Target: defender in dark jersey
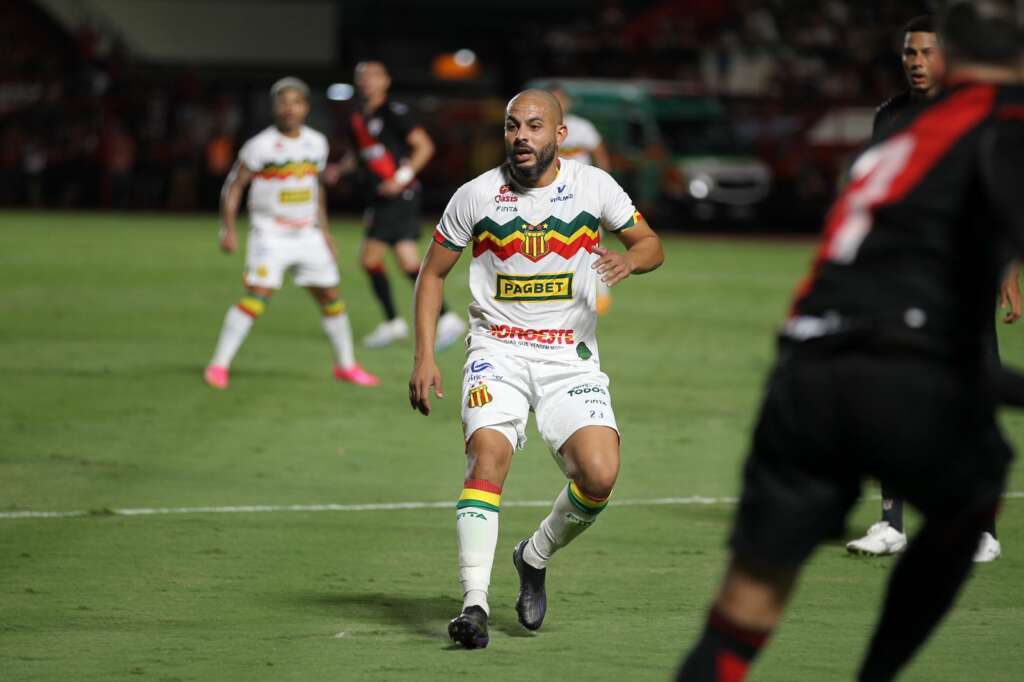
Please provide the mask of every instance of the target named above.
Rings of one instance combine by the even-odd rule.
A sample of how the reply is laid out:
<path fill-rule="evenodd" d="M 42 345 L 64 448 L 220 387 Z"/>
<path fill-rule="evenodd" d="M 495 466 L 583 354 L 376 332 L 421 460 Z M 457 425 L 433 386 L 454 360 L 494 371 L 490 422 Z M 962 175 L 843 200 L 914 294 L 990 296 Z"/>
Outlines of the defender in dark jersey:
<path fill-rule="evenodd" d="M 934 19 L 931 15 L 921 15 L 911 20 L 904 26 L 901 53 L 902 67 L 908 83 L 907 90 L 883 102 L 876 111 L 873 122 L 871 142 L 875 143 L 899 124 L 901 118 L 909 116 L 939 93 L 946 69 L 945 60 L 937 36 Z"/>
<path fill-rule="evenodd" d="M 384 265 L 384 258 L 388 249 L 392 249 L 399 266 L 411 281 L 415 282 L 418 275 L 420 258 L 416 242 L 421 230 L 420 218 L 421 186 L 416 177 L 434 154 L 433 141 L 405 104 L 389 98 L 390 77 L 385 66 L 376 60 L 358 63 L 355 70 L 355 81 L 363 106 L 351 114 L 349 131 L 353 147 L 358 157 L 368 204 L 365 216 L 366 234 L 361 251 L 361 262 L 370 279 L 373 290 L 383 309 L 385 319 L 363 342 L 370 347 L 383 347 L 408 336 L 408 324 L 397 313 Z M 438 349 L 452 345 L 465 331 L 466 325 L 458 315 L 443 308 L 438 324 Z"/>
<path fill-rule="evenodd" d="M 939 93 L 945 74 L 945 62 L 936 31 L 934 19 L 931 15 L 920 15 L 905 25 L 902 52 L 902 64 L 908 83 L 908 90 L 884 102 L 877 110 L 873 124 L 872 143 L 876 143 L 894 130 L 900 128 L 918 111 Z M 903 501 L 885 481 L 881 481 L 881 519 L 869 527 L 865 535 L 846 544 L 847 551 L 854 555 L 877 556 L 896 554 L 906 549 L 907 537 L 903 525 Z M 976 562 L 990 562 L 1002 555 L 994 518 L 991 526 L 985 529 L 974 557 Z M 998 349 L 993 321 L 991 332 L 991 346 L 998 362 Z M 1018 286 L 1015 274 L 1004 283 L 1003 299 L 1007 297 L 1006 288 Z"/>
<path fill-rule="evenodd" d="M 851 181 L 831 209 L 813 270 L 799 288 L 781 336 L 778 359 L 769 382 L 744 473 L 743 492 L 730 542 L 732 557 L 703 634 L 679 671 L 679 680 L 743 680 L 749 664 L 777 624 L 801 566 L 820 542 L 839 533 L 867 475 L 889 482 L 895 491 L 921 510 L 926 521 L 893 570 L 881 618 L 860 671 L 861 680 L 891 680 L 947 612 L 969 571 L 980 534 L 996 513 L 1012 454 L 994 420 L 999 375 L 987 347 L 992 301 L 1012 254 L 1024 255 L 1024 213 L 1016 168 L 1024 153 L 1024 88 L 1013 85 L 1023 37 L 1010 9 L 985 2 L 986 16 L 974 4 L 956 3 L 943 22 L 943 45 L 951 66 L 949 88 L 904 125 L 862 154 L 854 164 Z"/>

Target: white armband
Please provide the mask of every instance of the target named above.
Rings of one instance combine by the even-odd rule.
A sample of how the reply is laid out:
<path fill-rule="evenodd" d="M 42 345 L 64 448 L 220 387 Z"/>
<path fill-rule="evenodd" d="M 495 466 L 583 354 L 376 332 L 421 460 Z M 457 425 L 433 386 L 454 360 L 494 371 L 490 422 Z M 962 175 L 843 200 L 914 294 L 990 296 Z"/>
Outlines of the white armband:
<path fill-rule="evenodd" d="M 395 182 L 402 186 L 409 184 L 415 177 L 415 173 L 412 168 L 406 165 L 403 165 L 396 171 L 392 178 Z"/>

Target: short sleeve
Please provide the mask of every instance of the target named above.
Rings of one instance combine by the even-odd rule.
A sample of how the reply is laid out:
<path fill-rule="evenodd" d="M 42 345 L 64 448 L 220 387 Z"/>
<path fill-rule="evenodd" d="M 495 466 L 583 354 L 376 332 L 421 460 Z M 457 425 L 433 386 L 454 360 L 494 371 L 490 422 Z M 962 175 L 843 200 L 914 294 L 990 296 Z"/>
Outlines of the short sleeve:
<path fill-rule="evenodd" d="M 1024 258 L 1024 205 L 1020 200 L 1019 163 L 1024 154 L 1024 118 L 1019 114 L 1006 116 L 991 126 L 982 137 L 980 158 L 983 184 L 987 200 L 998 225 L 1015 249 L 1019 258 Z"/>
<path fill-rule="evenodd" d="M 253 172 L 259 172 L 262 168 L 263 164 L 260 158 L 259 149 L 257 142 L 257 138 L 254 137 L 247 141 L 240 150 L 238 156 L 240 162 L 249 170 Z"/>
<path fill-rule="evenodd" d="M 582 146 L 588 150 L 592 150 L 598 147 L 602 142 L 602 137 L 594 125 L 588 120 L 584 119 L 580 119 L 577 125 L 581 125 L 582 131 L 581 139 L 583 140 Z"/>
<path fill-rule="evenodd" d="M 611 175 L 599 169 L 591 168 L 590 170 L 598 176 L 599 195 L 601 199 L 601 225 L 608 231 L 617 232 L 634 226 L 640 220 L 640 215 L 629 196 L 626 192 Z"/>
<path fill-rule="evenodd" d="M 443 247 L 453 251 L 460 252 L 471 242 L 473 235 L 475 204 L 469 183 L 458 189 L 449 202 L 434 232 L 433 241 Z"/>
<path fill-rule="evenodd" d="M 319 135 L 318 154 L 315 161 L 318 173 L 323 173 L 326 168 L 329 152 L 329 144 L 326 137 L 327 136 Z"/>

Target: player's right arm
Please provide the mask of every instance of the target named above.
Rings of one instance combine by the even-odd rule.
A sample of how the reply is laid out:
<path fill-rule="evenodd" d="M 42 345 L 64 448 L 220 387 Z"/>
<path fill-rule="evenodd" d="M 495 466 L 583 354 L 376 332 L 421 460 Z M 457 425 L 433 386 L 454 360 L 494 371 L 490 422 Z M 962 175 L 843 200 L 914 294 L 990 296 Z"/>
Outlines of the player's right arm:
<path fill-rule="evenodd" d="M 238 209 L 244 189 L 252 179 L 254 172 L 247 167 L 242 161 L 238 160 L 227 177 L 223 186 L 221 194 L 220 211 L 221 223 L 219 241 L 221 249 L 227 253 L 233 253 L 237 248 L 238 243 L 236 221 Z"/>
<path fill-rule="evenodd" d="M 1012 324 L 1022 317 L 1022 298 L 1020 284 L 1021 263 L 1016 260 L 1009 268 L 1000 288 L 1000 307 L 1006 310 L 1003 319 L 1003 323 Z"/>
<path fill-rule="evenodd" d="M 423 415 L 429 415 L 431 407 L 429 394 L 432 387 L 436 397 L 443 398 L 440 370 L 437 366 L 434 355 L 436 328 L 443 297 L 444 280 L 461 256 L 460 251 L 454 251 L 432 242 L 422 263 L 415 287 L 414 302 L 415 315 L 414 320 L 415 348 L 414 365 L 409 385 L 409 398 L 413 409 L 418 409 Z"/>
<path fill-rule="evenodd" d="M 449 202 L 436 228 L 433 241 L 423 260 L 415 287 L 414 302 L 414 331 L 416 347 L 412 374 L 409 385 L 409 397 L 412 407 L 429 416 L 431 407 L 429 393 L 432 386 L 437 398 L 442 398 L 441 377 L 434 356 L 436 329 L 442 303 L 444 280 L 457 262 L 463 249 L 472 242 L 475 217 L 478 207 L 477 195 L 472 182 L 464 185 L 457 190 Z"/>

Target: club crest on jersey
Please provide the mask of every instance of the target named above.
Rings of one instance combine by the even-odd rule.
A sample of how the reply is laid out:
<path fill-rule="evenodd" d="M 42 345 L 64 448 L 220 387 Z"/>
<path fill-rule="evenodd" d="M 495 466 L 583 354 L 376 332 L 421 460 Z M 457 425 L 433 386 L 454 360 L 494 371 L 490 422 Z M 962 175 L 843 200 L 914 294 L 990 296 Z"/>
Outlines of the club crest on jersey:
<path fill-rule="evenodd" d="M 467 403 L 467 408 L 477 408 L 492 402 L 493 398 L 488 389 L 487 384 L 482 382 L 470 388 Z"/>
<path fill-rule="evenodd" d="M 545 256 L 549 250 L 547 240 L 548 225 L 545 223 L 541 225 L 530 225 L 524 224 L 522 228 L 523 238 L 522 253 L 529 259 L 536 262 Z"/>

